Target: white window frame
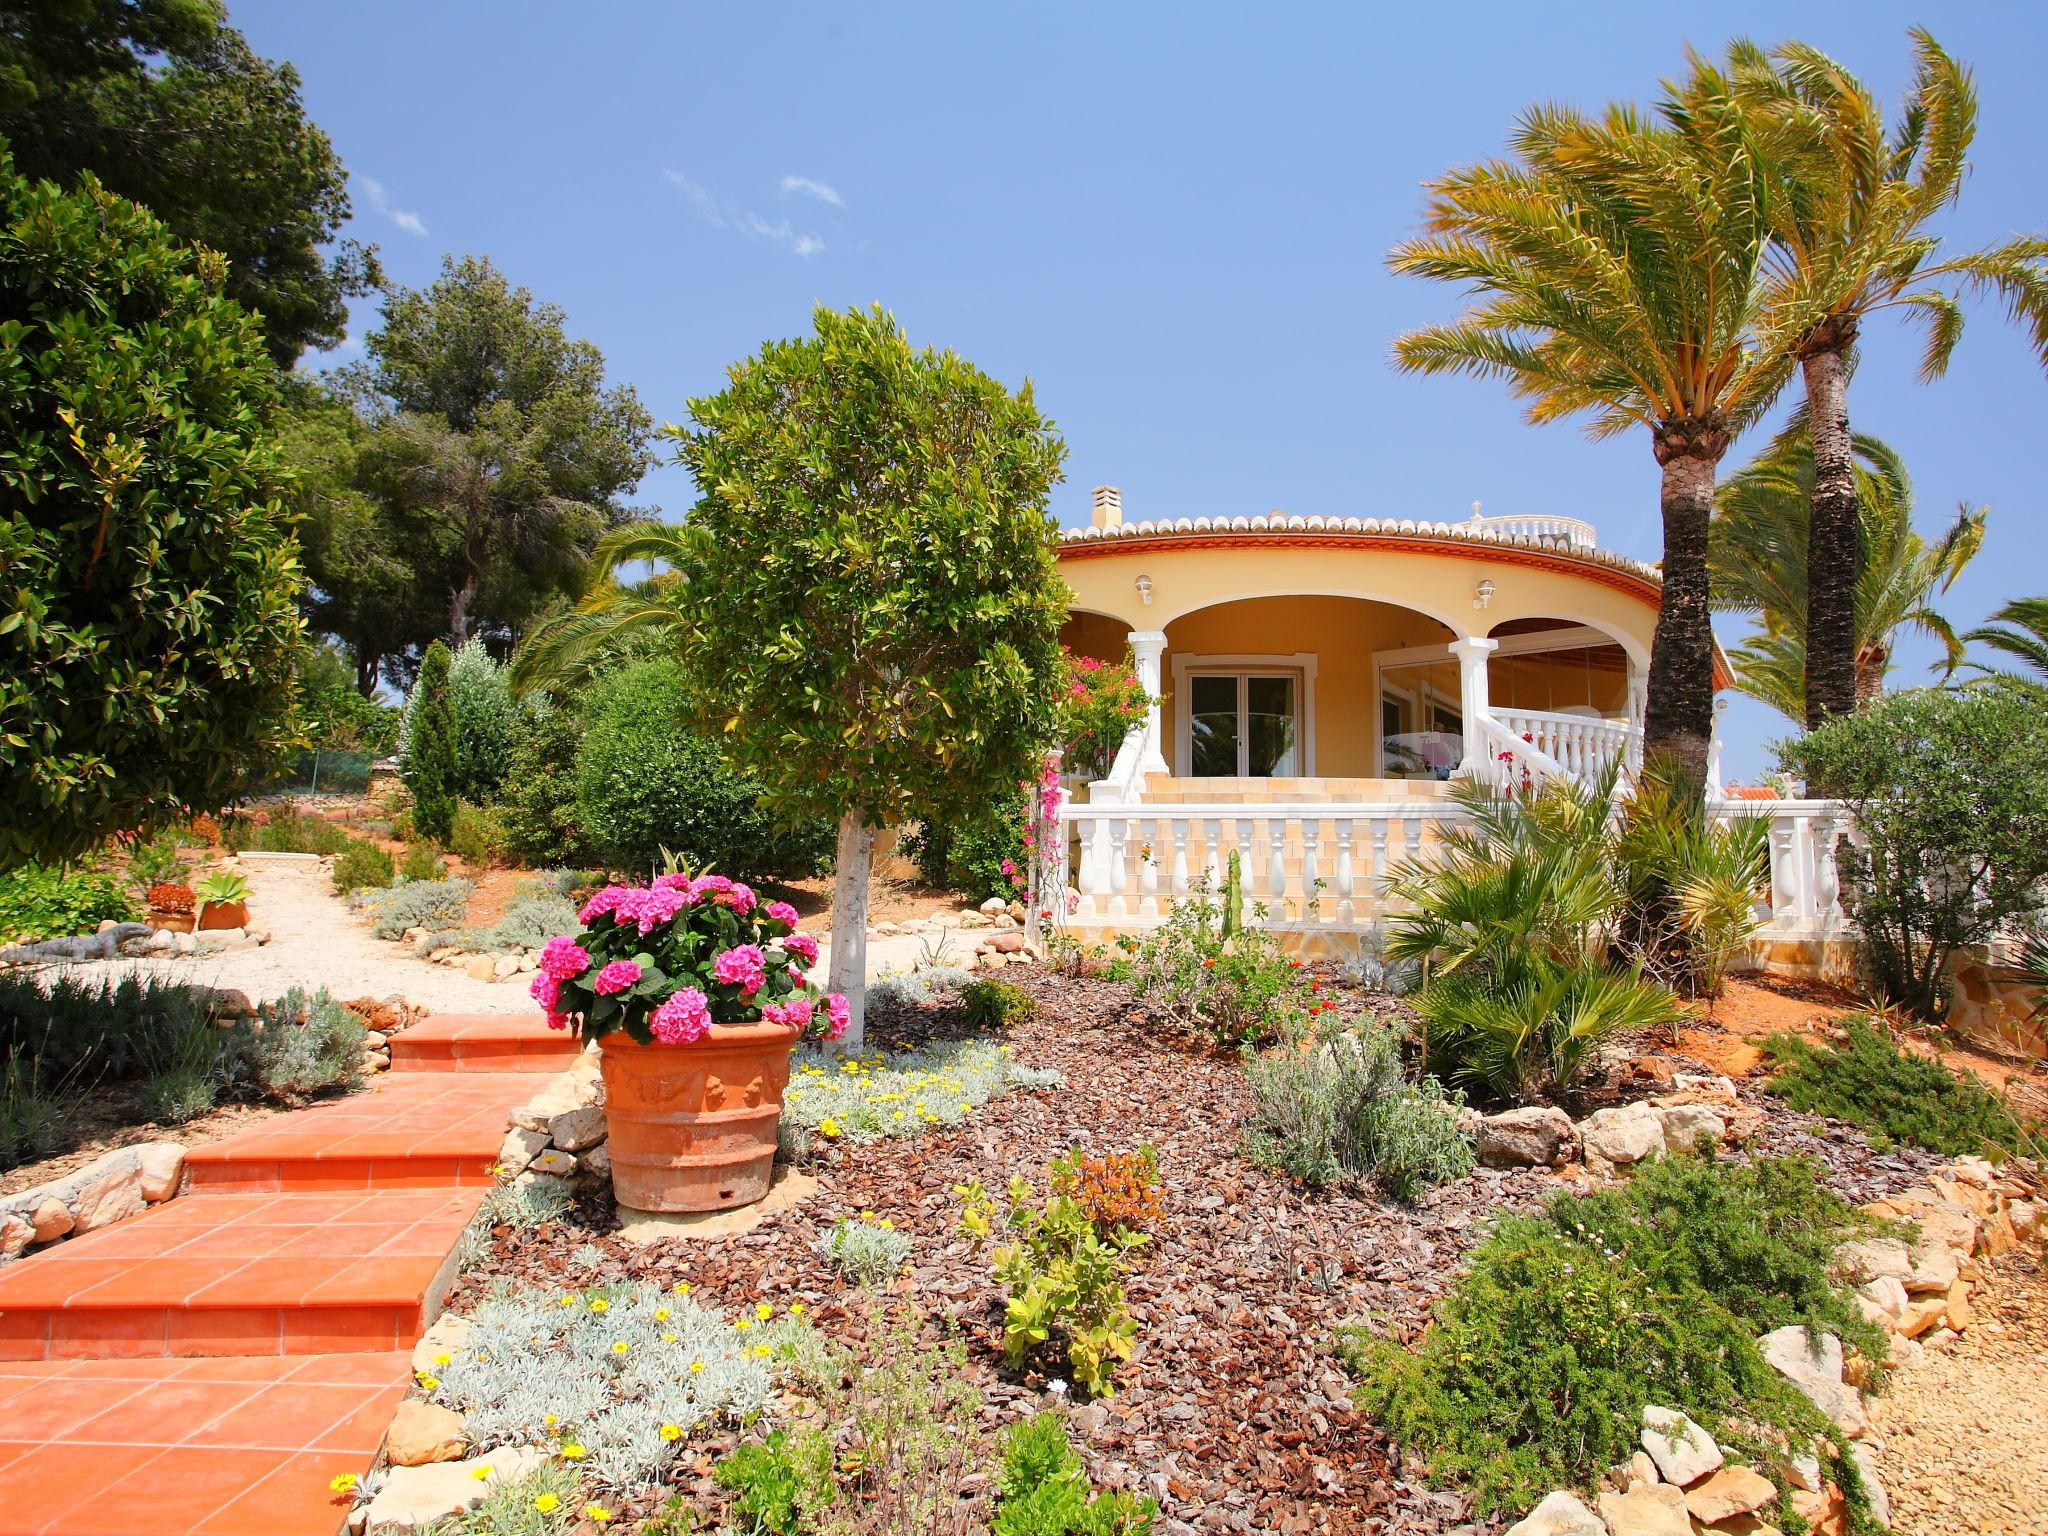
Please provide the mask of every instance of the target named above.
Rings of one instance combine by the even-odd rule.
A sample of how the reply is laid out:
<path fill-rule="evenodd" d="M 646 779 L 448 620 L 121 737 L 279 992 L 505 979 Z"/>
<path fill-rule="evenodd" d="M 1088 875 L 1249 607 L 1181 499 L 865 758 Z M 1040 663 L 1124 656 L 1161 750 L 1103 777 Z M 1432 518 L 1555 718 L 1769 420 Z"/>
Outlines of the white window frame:
<path fill-rule="evenodd" d="M 1192 699 L 1187 680 L 1195 674 L 1290 675 L 1298 678 L 1297 719 L 1301 766 L 1299 777 L 1315 778 L 1315 688 L 1318 659 L 1316 652 L 1273 655 L 1174 653 L 1171 658 L 1175 701 L 1175 758 L 1177 777 L 1192 778 Z M 1240 733 L 1241 762 L 1249 746 Z"/>

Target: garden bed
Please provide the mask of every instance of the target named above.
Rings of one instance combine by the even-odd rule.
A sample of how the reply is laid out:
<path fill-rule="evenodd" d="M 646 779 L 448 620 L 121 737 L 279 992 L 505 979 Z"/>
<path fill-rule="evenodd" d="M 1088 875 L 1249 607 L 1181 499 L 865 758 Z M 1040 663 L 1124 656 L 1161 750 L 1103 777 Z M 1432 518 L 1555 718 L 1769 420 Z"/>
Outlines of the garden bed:
<path fill-rule="evenodd" d="M 868 1311 L 819 1245 L 834 1222 L 868 1212 L 912 1238 L 911 1255 L 892 1293 L 922 1309 L 933 1338 L 949 1317 L 963 1329 L 984 1414 L 1002 1422 L 1057 1399 L 1042 1373 L 1006 1373 L 999 1358 L 1001 1295 L 982 1252 L 959 1234 L 957 1185 L 977 1180 L 994 1190 L 1021 1172 L 1042 1191 L 1047 1160 L 1076 1146 L 1096 1154 L 1153 1146 L 1165 1208 L 1126 1285 L 1138 1332 L 1135 1358 L 1116 1372 L 1114 1398 L 1078 1407 L 1075 1426 L 1093 1477 L 1159 1498 L 1164 1530 L 1447 1531 L 1468 1519 L 1464 1498 L 1411 1481 L 1384 1436 L 1352 1407 L 1352 1382 L 1333 1350 L 1338 1327 L 1363 1323 L 1392 1338 L 1413 1339 L 1491 1216 L 1529 1208 L 1579 1178 L 1546 1170 L 1480 1170 L 1404 1207 L 1341 1191 L 1312 1196 L 1243 1160 L 1237 1135 L 1251 1099 L 1241 1062 L 1168 1037 L 1121 985 L 1018 967 L 1004 973 L 1035 996 L 1039 1014 L 1005 1035 L 1019 1062 L 1062 1072 L 1064 1088 L 1000 1094 L 955 1129 L 855 1145 L 814 1143 L 818 1193 L 739 1237 L 636 1248 L 617 1239 L 607 1199 L 589 1199 L 562 1221 L 524 1231 L 498 1228 L 486 1261 L 463 1280 L 450 1306 L 465 1311 L 498 1276 L 560 1287 L 565 1256 L 581 1251 L 600 1276 L 692 1283 L 698 1300 L 729 1314 L 766 1302 L 780 1312 L 799 1300 L 825 1333 L 846 1339 L 868 1326 Z M 1939 1159 L 1903 1149 L 1878 1157 L 1857 1131 L 1799 1116 L 1745 1086 L 1742 1096 L 1767 1116 L 1761 1149 L 1814 1157 L 1838 1192 L 1857 1202 L 1908 1186 Z M 869 1014 L 870 1043 L 900 1048 L 970 1034 L 957 1006 L 884 1004 Z M 729 1436 L 702 1440 L 686 1490 L 708 1504 L 720 1499 L 709 1471 Z"/>

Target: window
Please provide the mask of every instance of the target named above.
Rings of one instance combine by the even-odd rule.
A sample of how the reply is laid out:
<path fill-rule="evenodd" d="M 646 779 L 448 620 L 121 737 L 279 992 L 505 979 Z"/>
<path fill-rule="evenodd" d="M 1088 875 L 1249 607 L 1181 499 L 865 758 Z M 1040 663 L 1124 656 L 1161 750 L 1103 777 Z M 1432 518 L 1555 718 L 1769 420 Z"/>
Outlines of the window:
<path fill-rule="evenodd" d="M 1292 777 L 1302 773 L 1299 745 L 1301 676 L 1292 672 L 1195 673 L 1188 677 L 1191 777 Z"/>
<path fill-rule="evenodd" d="M 1381 666 L 1380 773 L 1386 778 L 1446 779 L 1456 768 L 1463 757 L 1462 718 L 1457 667 L 1453 661 L 1433 660 Z"/>

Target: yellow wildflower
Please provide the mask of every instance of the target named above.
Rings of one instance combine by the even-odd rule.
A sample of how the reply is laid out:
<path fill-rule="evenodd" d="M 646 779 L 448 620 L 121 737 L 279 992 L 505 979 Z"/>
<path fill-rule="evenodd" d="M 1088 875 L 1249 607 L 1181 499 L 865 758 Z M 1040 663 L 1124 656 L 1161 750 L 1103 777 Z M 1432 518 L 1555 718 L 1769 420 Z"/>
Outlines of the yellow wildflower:
<path fill-rule="evenodd" d="M 789 1309 L 790 1314 L 793 1318 L 800 1317 L 807 1311 L 805 1303 L 800 1300 L 792 1303 Z"/>
<path fill-rule="evenodd" d="M 535 1498 L 533 1506 L 536 1511 L 543 1514 L 551 1513 L 558 1509 L 560 1501 L 557 1495 L 551 1492 L 545 1492 Z"/>
<path fill-rule="evenodd" d="M 702 1372 L 705 1368 L 705 1364 L 702 1360 L 691 1361 L 689 1369 L 693 1374 Z"/>
<path fill-rule="evenodd" d="M 492 1471 L 492 1464 L 480 1463 L 472 1468 L 470 1474 L 474 1480 L 483 1481 L 489 1477 Z"/>
<path fill-rule="evenodd" d="M 655 1320 L 659 1322 L 668 1320 L 671 1315 L 670 1309 L 666 1307 L 657 1307 L 653 1314 Z"/>
<path fill-rule="evenodd" d="M 611 1347 L 611 1352 L 615 1355 L 625 1355 L 629 1350 L 629 1345 L 626 1341 L 620 1340 L 613 1343 Z"/>
<path fill-rule="evenodd" d="M 560 1448 L 558 1453 L 562 1458 L 572 1460 L 578 1459 L 587 1454 L 586 1449 L 582 1444 L 575 1442 L 565 1442 Z"/>
<path fill-rule="evenodd" d="M 421 1372 L 416 1374 L 416 1380 L 421 1389 L 427 1392 L 432 1392 L 437 1389 L 440 1383 L 437 1377 L 429 1373 Z"/>
<path fill-rule="evenodd" d="M 672 1423 L 665 1423 L 660 1427 L 659 1432 L 660 1439 L 665 1442 L 673 1442 L 678 1440 L 682 1437 L 683 1431 L 679 1425 Z"/>
<path fill-rule="evenodd" d="M 840 1134 L 840 1127 L 835 1118 L 825 1117 L 820 1122 L 818 1127 L 819 1133 L 829 1139 L 837 1138 Z"/>
<path fill-rule="evenodd" d="M 664 1332 L 661 1336 L 663 1342 L 673 1343 L 678 1341 L 678 1335 L 673 1332 Z"/>
<path fill-rule="evenodd" d="M 330 1489 L 336 1492 L 347 1492 L 352 1491 L 357 1487 L 359 1480 L 358 1475 L 353 1473 L 342 1473 L 333 1478 L 330 1482 Z"/>
<path fill-rule="evenodd" d="M 772 1319 L 774 1312 L 773 1305 L 764 1302 L 757 1304 L 755 1311 L 756 1317 L 763 1322 Z"/>
<path fill-rule="evenodd" d="M 744 1331 L 748 1330 L 753 1326 L 752 1320 L 744 1316 L 742 1316 L 734 1320 L 733 1327 L 739 1331 Z"/>
<path fill-rule="evenodd" d="M 614 1512 L 603 1506 L 593 1503 L 586 1506 L 584 1513 L 586 1519 L 596 1524 L 608 1524 L 614 1517 Z"/>
<path fill-rule="evenodd" d="M 758 1345 L 753 1347 L 753 1352 L 757 1357 L 764 1358 L 768 1358 L 772 1357 L 773 1351 L 771 1347 L 766 1345 Z"/>
<path fill-rule="evenodd" d="M 592 1313 L 602 1314 L 609 1310 L 608 1301 L 601 1297 L 590 1301 L 589 1308 Z"/>
<path fill-rule="evenodd" d="M 453 1356 L 444 1352 L 434 1356 L 432 1362 L 436 1367 L 445 1367 L 453 1362 Z"/>
<path fill-rule="evenodd" d="M 690 1282 L 680 1280 L 675 1282 L 672 1288 L 675 1293 L 685 1295 L 689 1294 L 693 1288 Z"/>

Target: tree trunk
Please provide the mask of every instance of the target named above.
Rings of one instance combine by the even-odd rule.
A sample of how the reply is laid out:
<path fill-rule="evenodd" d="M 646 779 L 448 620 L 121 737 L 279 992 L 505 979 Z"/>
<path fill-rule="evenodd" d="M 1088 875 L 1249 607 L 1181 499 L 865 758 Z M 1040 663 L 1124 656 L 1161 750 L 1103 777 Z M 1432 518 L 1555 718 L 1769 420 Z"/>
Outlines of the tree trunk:
<path fill-rule="evenodd" d="M 1889 648 L 1885 646 L 1873 646 L 1859 651 L 1856 660 L 1856 697 L 1858 711 L 1883 698 L 1885 691 L 1884 683 L 1889 661 Z"/>
<path fill-rule="evenodd" d="M 450 650 L 458 650 L 465 644 L 468 637 L 470 607 L 474 600 L 480 585 L 479 577 L 473 573 L 466 576 L 461 584 L 452 592 L 450 610 Z"/>
<path fill-rule="evenodd" d="M 862 1045 L 864 1025 L 865 951 L 870 870 L 875 829 L 867 824 L 861 811 L 848 811 L 838 825 L 828 990 L 842 994 L 849 1001 L 850 1021 L 837 1049 L 846 1054 L 858 1053 Z"/>
<path fill-rule="evenodd" d="M 1802 359 L 1815 473 L 1810 502 L 1807 553 L 1807 612 L 1805 616 L 1805 723 L 1810 731 L 1831 715 L 1854 713 L 1858 703 L 1855 598 L 1862 565 L 1861 529 L 1846 399 L 1846 369 L 1844 351 L 1854 337 L 1830 330 L 1826 347 L 1807 352 Z"/>
<path fill-rule="evenodd" d="M 359 693 L 366 698 L 375 698 L 382 653 L 372 651 L 366 647 L 358 647 L 355 662 L 356 684 Z"/>
<path fill-rule="evenodd" d="M 1662 471 L 1661 506 L 1663 531 L 1662 600 L 1653 642 L 1644 725 L 1645 764 L 1662 763 L 1675 783 L 1695 794 L 1704 792 L 1713 719 L 1714 687 L 1714 644 L 1709 605 L 1708 536 L 1714 498 L 1716 466 L 1728 447 L 1728 433 L 1718 422 L 1687 420 L 1660 426 L 1653 442 Z"/>

